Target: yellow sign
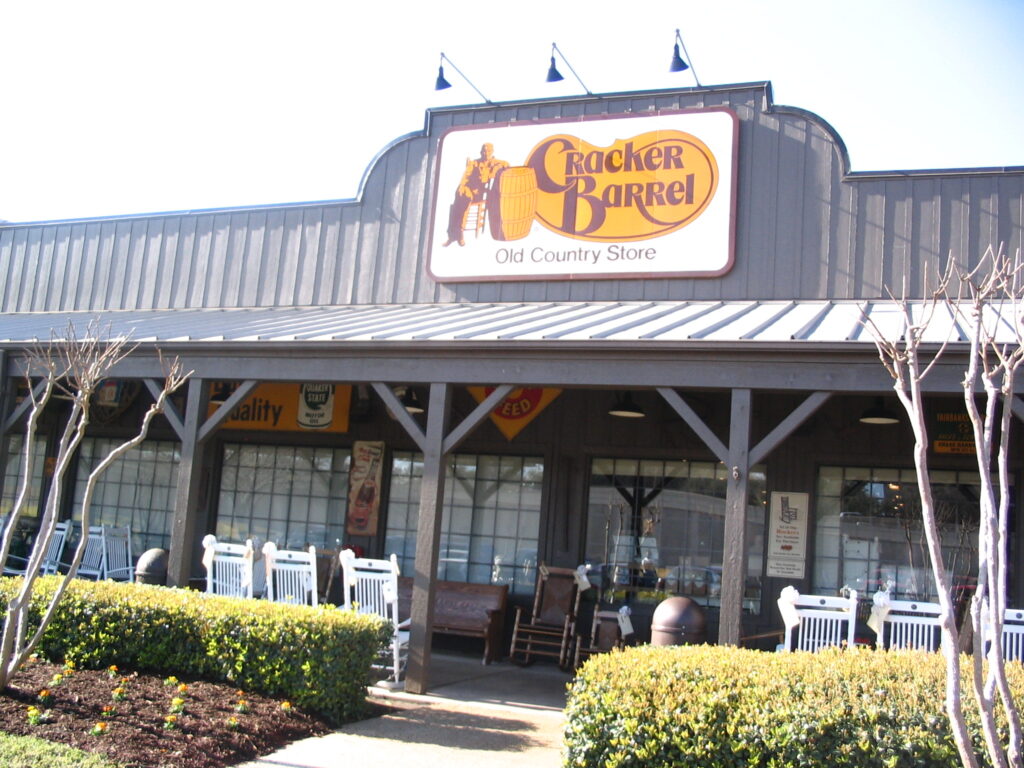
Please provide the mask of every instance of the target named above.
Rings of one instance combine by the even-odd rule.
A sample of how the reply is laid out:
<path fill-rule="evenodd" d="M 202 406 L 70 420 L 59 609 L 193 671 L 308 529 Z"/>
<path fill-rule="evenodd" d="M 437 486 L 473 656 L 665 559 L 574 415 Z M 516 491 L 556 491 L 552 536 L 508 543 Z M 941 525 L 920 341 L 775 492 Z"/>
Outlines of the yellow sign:
<path fill-rule="evenodd" d="M 223 423 L 221 428 L 242 430 L 347 432 L 351 397 L 351 386 L 319 383 L 264 383 L 257 386 L 251 395 L 235 408 Z M 213 392 L 220 397 L 227 397 L 237 385 L 234 381 L 213 384 Z M 207 416 L 212 415 L 220 407 L 219 403 L 211 402 Z"/>
<path fill-rule="evenodd" d="M 650 239 L 673 232 L 695 220 L 707 208 L 718 186 L 719 173 L 716 159 L 705 143 L 695 136 L 676 130 L 663 130 L 644 133 L 605 147 L 595 146 L 573 135 L 559 134 L 546 139 L 531 151 L 527 163 L 535 171 L 538 190 L 536 217 L 547 229 L 578 240 L 624 242 Z"/>
<path fill-rule="evenodd" d="M 490 414 L 491 419 L 504 436 L 510 441 L 548 406 L 561 393 L 562 389 L 546 388 L 519 388 L 513 390 Z M 492 387 L 467 387 L 470 393 L 479 404 L 495 389 Z"/>

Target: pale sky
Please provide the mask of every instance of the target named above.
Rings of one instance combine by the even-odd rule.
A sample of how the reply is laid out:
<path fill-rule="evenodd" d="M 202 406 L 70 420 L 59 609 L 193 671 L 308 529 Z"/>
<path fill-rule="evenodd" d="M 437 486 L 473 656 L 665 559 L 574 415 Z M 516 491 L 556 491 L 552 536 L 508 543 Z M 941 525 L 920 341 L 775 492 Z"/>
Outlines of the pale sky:
<path fill-rule="evenodd" d="M 771 81 L 776 103 L 813 111 L 833 126 L 845 142 L 855 171 L 1024 165 L 1024 0 L 693 0 L 452 2 L 336 2 L 238 0 L 114 1 L 0 0 L 0 220 L 27 221 L 352 198 L 372 158 L 396 138 L 422 129 L 427 108 L 480 103 L 478 94 L 449 66 L 444 69 L 453 89 L 433 90 L 441 50 L 493 102 L 575 95 L 584 91 L 558 59 L 564 82 L 544 82 L 553 41 L 593 93 L 693 86 L 692 72 L 668 73 L 675 28 L 679 28 L 702 85 Z"/>

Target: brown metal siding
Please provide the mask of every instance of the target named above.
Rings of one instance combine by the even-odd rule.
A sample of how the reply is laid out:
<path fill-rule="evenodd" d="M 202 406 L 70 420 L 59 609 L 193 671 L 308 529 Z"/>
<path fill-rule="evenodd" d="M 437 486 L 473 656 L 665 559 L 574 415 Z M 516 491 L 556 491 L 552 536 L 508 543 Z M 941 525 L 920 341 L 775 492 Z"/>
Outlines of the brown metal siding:
<path fill-rule="evenodd" d="M 767 108 L 768 90 L 759 85 L 715 91 L 695 90 L 437 112 L 430 116 L 429 135 L 399 140 L 378 158 L 365 180 L 359 201 L 47 224 L 0 227 L 0 310 L 5 312 L 204 307 L 242 307 L 419 302 L 608 301 L 754 299 L 875 298 L 906 280 L 914 295 L 950 251 L 976 260 L 989 244 L 1020 247 L 1024 193 L 1024 173 L 882 174 L 843 177 L 846 153 L 823 122 L 796 110 Z M 423 243 L 427 232 L 437 137 L 454 125 L 573 117 L 727 105 L 740 117 L 736 267 L 723 278 L 436 284 L 426 275 Z M 448 206 L 450 190 L 440 189 L 438 205 Z"/>

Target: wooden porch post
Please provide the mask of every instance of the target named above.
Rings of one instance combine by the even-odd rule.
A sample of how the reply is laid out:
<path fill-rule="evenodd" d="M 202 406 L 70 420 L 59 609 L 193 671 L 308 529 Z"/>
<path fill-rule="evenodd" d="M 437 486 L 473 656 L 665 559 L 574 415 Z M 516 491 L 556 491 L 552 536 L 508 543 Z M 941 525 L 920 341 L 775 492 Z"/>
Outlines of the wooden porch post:
<path fill-rule="evenodd" d="M 718 642 L 722 645 L 737 645 L 740 637 L 743 595 L 745 587 L 747 558 L 746 535 L 750 427 L 751 415 L 751 389 L 735 389 L 732 393 L 732 399 L 728 453 L 724 544 L 719 637 Z"/>
<path fill-rule="evenodd" d="M 444 495 L 445 463 L 444 437 L 450 405 L 451 389 L 446 383 L 431 383 L 430 388 L 427 421 L 423 451 L 423 473 L 421 485 L 411 611 L 409 655 L 406 673 L 406 692 L 419 694 L 426 693 L 431 653 L 435 587 Z"/>
<path fill-rule="evenodd" d="M 171 531 L 168 560 L 167 585 L 172 586 L 187 587 L 191 576 L 192 555 L 195 544 L 196 522 L 200 492 L 202 450 L 199 438 L 199 431 L 203 422 L 208 399 L 207 381 L 193 377 L 189 382 L 186 397 L 186 406 L 179 435 L 181 441 L 180 458 L 175 493 L 174 514 Z"/>

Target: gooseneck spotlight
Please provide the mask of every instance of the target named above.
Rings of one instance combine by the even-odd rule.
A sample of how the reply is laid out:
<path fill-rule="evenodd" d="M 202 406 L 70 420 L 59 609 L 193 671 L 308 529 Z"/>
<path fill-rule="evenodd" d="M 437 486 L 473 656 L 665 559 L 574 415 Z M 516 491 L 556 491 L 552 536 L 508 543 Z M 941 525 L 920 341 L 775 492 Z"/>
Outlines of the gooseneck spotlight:
<path fill-rule="evenodd" d="M 473 89 L 481 97 L 485 103 L 490 104 L 492 103 L 465 75 L 442 51 L 440 54 L 440 61 L 437 78 L 435 84 L 435 90 L 444 90 L 452 87 L 450 82 L 445 78 L 443 65 L 446 61 Z"/>
<path fill-rule="evenodd" d="M 550 64 L 546 79 L 547 82 L 555 82 L 563 80 L 564 78 L 556 67 L 555 54 L 557 52 L 559 56 L 588 95 L 593 95 L 589 88 L 583 82 L 563 53 L 553 41 L 550 60 Z"/>
<path fill-rule="evenodd" d="M 701 86 L 694 67 L 692 58 L 688 54 L 681 36 L 679 29 L 675 29 L 675 42 L 673 48 L 673 54 L 669 70 L 671 72 L 679 72 L 689 69 L 693 75 L 695 81 L 698 86 Z M 680 47 L 685 56 L 685 60 L 680 54 Z"/>

